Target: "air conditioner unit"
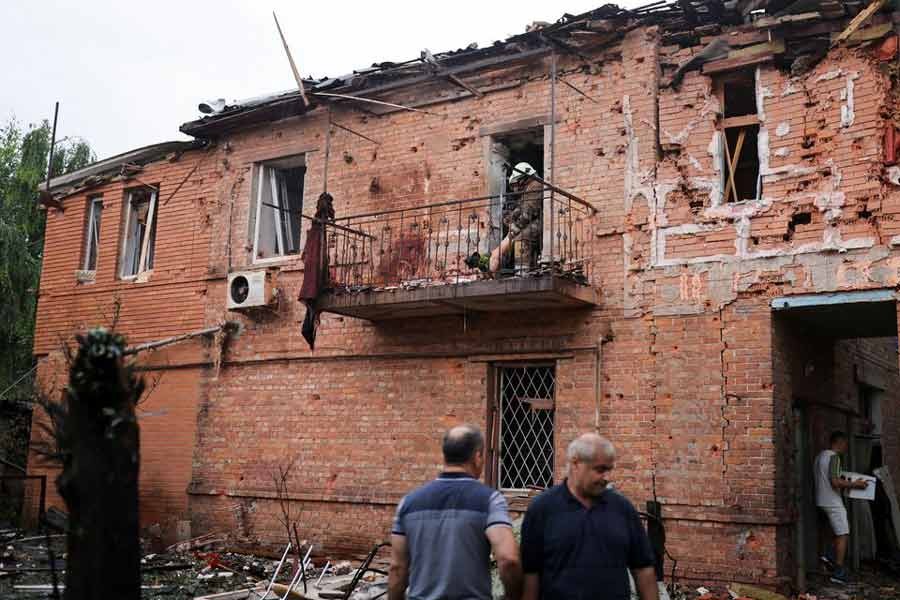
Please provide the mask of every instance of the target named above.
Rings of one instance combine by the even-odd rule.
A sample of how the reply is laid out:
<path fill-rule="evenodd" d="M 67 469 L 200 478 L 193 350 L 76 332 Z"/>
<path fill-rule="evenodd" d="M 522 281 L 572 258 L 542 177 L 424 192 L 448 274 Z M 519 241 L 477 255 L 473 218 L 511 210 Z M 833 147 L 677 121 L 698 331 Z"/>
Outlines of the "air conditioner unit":
<path fill-rule="evenodd" d="M 239 310 L 249 308 L 260 307 L 270 305 L 274 298 L 274 287 L 272 283 L 272 277 L 268 271 L 262 270 L 235 272 L 228 274 L 227 297 L 227 309 L 232 310 Z"/>

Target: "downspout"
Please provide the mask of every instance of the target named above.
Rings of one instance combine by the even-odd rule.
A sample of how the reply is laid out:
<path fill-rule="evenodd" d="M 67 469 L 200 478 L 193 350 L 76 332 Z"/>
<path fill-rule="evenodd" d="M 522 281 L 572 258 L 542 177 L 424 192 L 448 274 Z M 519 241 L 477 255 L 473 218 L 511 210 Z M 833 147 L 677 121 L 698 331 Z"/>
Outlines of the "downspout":
<path fill-rule="evenodd" d="M 595 412 L 594 427 L 596 432 L 600 433 L 600 413 L 601 407 L 602 385 L 601 379 L 602 375 L 601 369 L 602 365 L 602 350 L 603 344 L 608 340 L 603 336 L 599 336 L 595 351 Z"/>

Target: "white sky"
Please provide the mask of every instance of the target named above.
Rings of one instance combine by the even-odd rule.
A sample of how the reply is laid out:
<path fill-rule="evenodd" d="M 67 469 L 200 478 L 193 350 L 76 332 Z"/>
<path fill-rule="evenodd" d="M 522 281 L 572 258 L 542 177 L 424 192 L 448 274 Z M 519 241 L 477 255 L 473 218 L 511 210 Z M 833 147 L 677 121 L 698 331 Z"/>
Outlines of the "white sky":
<path fill-rule="evenodd" d="M 271 14 L 275 9 L 302 75 L 316 77 L 341 75 L 375 62 L 413 59 L 426 47 L 435 53 L 477 43 L 481 46 L 523 31 L 532 20 L 556 21 L 565 11 L 576 15 L 604 4 L 604 0 L 518 0 L 509 3 L 486 0 L 457 0 L 433 2 L 361 0 L 157 0 L 139 3 L 126 0 L 0 0 L 0 56 L 4 67 L 0 80 L 0 124 L 13 115 L 22 125 L 52 118 L 54 100 L 60 102 L 58 137 L 81 136 L 90 143 L 100 158 L 152 143 L 184 137 L 177 131 L 181 123 L 198 118 L 197 104 L 203 100 L 245 98 L 295 87 Z M 623 6 L 646 4 L 649 0 L 624 0 Z"/>

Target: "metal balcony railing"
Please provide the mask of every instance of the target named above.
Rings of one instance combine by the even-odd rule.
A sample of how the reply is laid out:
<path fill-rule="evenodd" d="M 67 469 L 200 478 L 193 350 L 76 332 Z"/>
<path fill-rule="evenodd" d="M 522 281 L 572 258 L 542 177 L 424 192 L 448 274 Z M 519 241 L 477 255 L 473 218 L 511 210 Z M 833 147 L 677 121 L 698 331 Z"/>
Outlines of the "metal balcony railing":
<path fill-rule="evenodd" d="M 592 284 L 594 239 L 593 225 L 595 210 L 586 202 L 548 185 L 537 191 L 540 206 L 531 233 L 532 241 L 515 243 L 501 256 L 497 249 L 503 240 L 517 231 L 509 218 L 524 199 L 523 192 L 444 202 L 409 208 L 388 210 L 340 218 L 325 224 L 330 289 L 337 294 L 383 289 L 414 288 L 433 285 L 465 283 L 478 280 L 517 277 L 560 276 L 587 285 Z M 527 192 L 534 202 L 534 189 Z"/>

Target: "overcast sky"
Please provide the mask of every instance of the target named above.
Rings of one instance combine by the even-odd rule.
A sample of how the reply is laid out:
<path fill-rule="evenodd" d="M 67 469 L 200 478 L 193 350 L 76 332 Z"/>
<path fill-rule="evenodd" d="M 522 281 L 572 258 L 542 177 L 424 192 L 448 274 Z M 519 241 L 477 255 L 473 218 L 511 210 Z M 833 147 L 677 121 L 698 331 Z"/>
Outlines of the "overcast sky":
<path fill-rule="evenodd" d="M 177 131 L 180 124 L 198 117 L 198 102 L 221 97 L 231 100 L 294 88 L 292 76 L 272 19 L 272 10 L 276 11 L 302 75 L 316 77 L 340 75 L 385 60 L 399 61 L 417 57 L 424 47 L 438 53 L 477 42 L 482 46 L 522 31 L 534 20 L 555 21 L 565 12 L 579 14 L 603 4 L 604 0 L 586 0 L 493 2 L 489 0 L 458 0 L 437 2 L 332 0 L 319 1 L 261 0 L 157 0 L 141 3 L 118 0 L 0 0 L 0 54 L 4 67 L 0 80 L 0 124 L 14 116 L 22 125 L 52 118 L 54 100 L 60 101 L 59 136 L 82 136 L 102 158 L 151 143 L 184 137 Z M 632 7 L 643 2 L 632 0 L 621 4 Z"/>

